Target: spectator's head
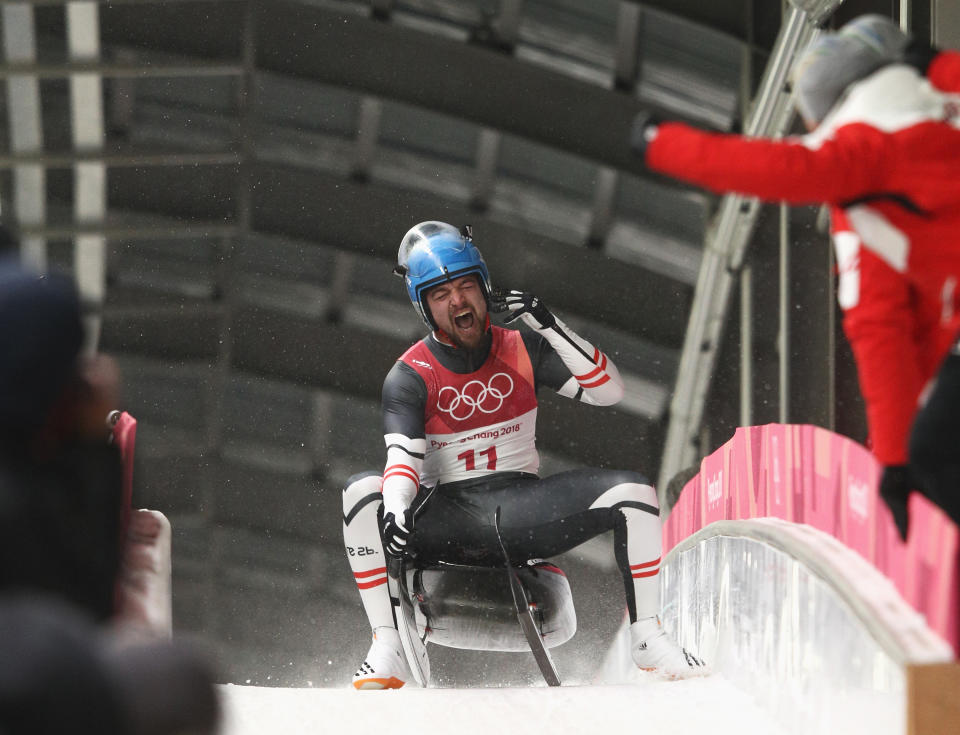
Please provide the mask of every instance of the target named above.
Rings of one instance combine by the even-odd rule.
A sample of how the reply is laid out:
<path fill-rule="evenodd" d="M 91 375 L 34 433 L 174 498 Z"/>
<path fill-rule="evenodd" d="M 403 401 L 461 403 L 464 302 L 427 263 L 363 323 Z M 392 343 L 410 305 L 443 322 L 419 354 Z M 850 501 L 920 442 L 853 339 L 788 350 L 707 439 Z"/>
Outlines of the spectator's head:
<path fill-rule="evenodd" d="M 8 443 L 20 443 L 36 435 L 49 421 L 64 393 L 75 387 L 80 375 L 78 359 L 83 339 L 78 295 L 71 281 L 65 277 L 54 275 L 39 276 L 22 269 L 10 255 L 0 258 L 0 437 Z"/>
<path fill-rule="evenodd" d="M 840 99 L 849 86 L 865 78 L 880 68 L 901 59 L 909 38 L 891 19 L 878 15 L 863 15 L 851 21 L 835 32 L 826 32 L 809 45 L 797 61 L 793 71 L 793 81 L 797 108 L 809 129 L 818 126 Z"/>
<path fill-rule="evenodd" d="M 196 640 L 148 641 L 126 639 L 96 627 L 86 615 L 54 597 L 33 593 L 19 593 L 0 596 L 0 624 L 3 665 L 0 669 L 0 713 L 4 733 L 9 735 L 59 733 L 123 733 L 127 735 L 200 735 L 218 733 L 221 714 L 212 655 L 199 648 Z"/>
<path fill-rule="evenodd" d="M 122 478 L 119 453 L 107 443 L 106 415 L 116 405 L 119 376 L 110 358 L 81 357 L 83 334 L 78 294 L 71 281 L 61 275 L 37 275 L 21 268 L 12 257 L 0 258 L 0 591 L 41 590 L 76 604 L 103 621 L 113 612 L 116 577 L 119 567 Z"/>

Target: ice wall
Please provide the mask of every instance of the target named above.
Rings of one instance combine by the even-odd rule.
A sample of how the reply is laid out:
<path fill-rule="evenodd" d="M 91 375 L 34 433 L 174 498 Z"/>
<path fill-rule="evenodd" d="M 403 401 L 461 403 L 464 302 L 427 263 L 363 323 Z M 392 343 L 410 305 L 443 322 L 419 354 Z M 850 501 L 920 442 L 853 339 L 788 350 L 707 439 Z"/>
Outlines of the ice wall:
<path fill-rule="evenodd" d="M 902 544 L 876 490 L 881 469 L 865 447 L 816 426 L 774 425 L 738 429 L 734 437 L 701 463 L 699 473 L 686 486 L 665 523 L 662 580 L 665 625 L 686 646 L 701 655 L 718 672 L 750 694 L 790 732 L 903 733 L 906 727 L 907 665 L 952 660 L 960 632 L 958 609 L 958 536 L 956 527 L 936 508 L 917 494 L 912 495 L 910 541 Z M 627 632 L 622 628 L 604 663 L 603 680 L 615 681 L 628 665 Z"/>
<path fill-rule="evenodd" d="M 899 734 L 905 732 L 907 698 L 905 664 L 951 660 L 952 648 L 926 625 L 922 617 L 905 602 L 890 581 L 861 556 L 827 534 L 812 527 L 773 519 L 713 523 L 673 549 L 663 566 L 664 624 L 685 647 L 702 655 L 712 668 L 758 702 L 789 733 Z M 625 628 L 605 661 L 603 680 L 616 679 L 626 664 L 627 633 Z"/>

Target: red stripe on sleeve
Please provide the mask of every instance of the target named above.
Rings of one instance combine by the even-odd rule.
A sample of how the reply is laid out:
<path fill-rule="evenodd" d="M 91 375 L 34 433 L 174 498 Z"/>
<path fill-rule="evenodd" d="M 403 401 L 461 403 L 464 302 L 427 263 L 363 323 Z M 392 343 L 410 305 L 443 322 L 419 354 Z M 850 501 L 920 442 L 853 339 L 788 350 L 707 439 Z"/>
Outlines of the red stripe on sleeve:
<path fill-rule="evenodd" d="M 662 557 L 658 557 L 657 559 L 649 562 L 633 565 L 629 566 L 631 570 L 636 570 L 648 568 L 658 565 L 661 561 Z"/>
<path fill-rule="evenodd" d="M 413 468 L 405 465 L 393 465 L 386 468 L 384 475 L 384 481 L 390 477 L 397 476 L 401 476 L 406 477 L 411 480 L 417 485 L 419 485 L 419 476 Z"/>
<path fill-rule="evenodd" d="M 599 378 L 591 382 L 579 382 L 580 386 L 585 389 L 594 388 L 598 387 L 604 384 L 610 380 L 610 376 L 605 373 Z"/>
<path fill-rule="evenodd" d="M 595 350 L 594 362 L 598 363 L 594 369 L 584 374 L 574 376 L 578 382 L 589 380 L 604 372 L 607 364 L 607 356 L 603 353 L 599 353 Z"/>
<path fill-rule="evenodd" d="M 594 369 L 587 373 L 580 375 L 573 376 L 580 382 L 591 379 L 604 371 L 600 366 L 596 366 Z"/>

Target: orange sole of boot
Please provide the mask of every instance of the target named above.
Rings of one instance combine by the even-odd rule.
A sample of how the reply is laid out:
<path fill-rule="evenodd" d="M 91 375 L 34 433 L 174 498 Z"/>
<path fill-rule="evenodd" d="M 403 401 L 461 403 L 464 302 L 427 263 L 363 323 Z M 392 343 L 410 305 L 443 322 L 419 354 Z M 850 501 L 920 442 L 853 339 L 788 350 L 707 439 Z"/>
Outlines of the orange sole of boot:
<path fill-rule="evenodd" d="M 386 679 L 382 678 L 370 678 L 359 680 L 353 682 L 353 687 L 358 690 L 370 690 L 397 689 L 403 687 L 405 682 L 395 677 L 391 677 Z"/>

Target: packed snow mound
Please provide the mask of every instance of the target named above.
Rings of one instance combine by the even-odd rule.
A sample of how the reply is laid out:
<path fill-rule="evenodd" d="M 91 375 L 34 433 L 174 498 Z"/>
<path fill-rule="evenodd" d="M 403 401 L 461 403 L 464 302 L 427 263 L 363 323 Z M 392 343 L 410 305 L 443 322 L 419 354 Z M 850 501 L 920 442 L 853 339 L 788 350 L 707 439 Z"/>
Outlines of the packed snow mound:
<path fill-rule="evenodd" d="M 662 735 L 686 735 L 703 731 L 715 735 L 783 735 L 783 731 L 745 694 L 720 675 L 677 681 L 663 681 L 650 674 L 645 681 L 622 685 L 463 689 L 404 689 L 360 692 L 349 689 L 286 689 L 227 685 L 220 688 L 225 716 L 223 735 L 244 735 L 378 732 L 386 729 L 393 735 L 421 735 L 425 732 L 455 732 L 459 735 L 489 735 L 493 732 L 542 732 L 559 735 L 593 732 L 647 732 Z"/>

